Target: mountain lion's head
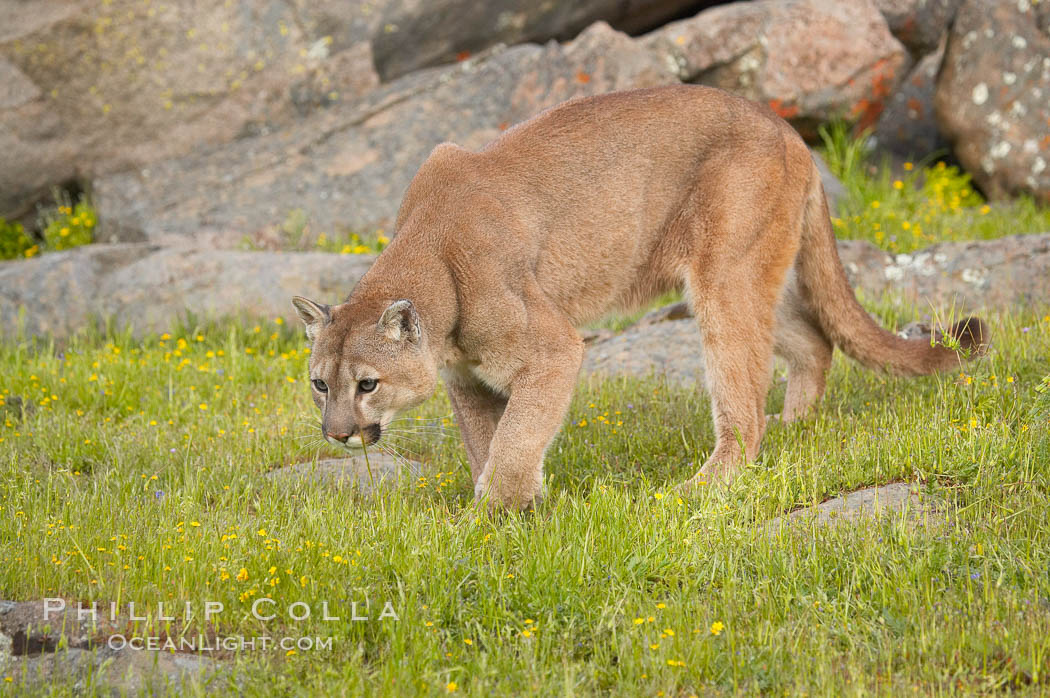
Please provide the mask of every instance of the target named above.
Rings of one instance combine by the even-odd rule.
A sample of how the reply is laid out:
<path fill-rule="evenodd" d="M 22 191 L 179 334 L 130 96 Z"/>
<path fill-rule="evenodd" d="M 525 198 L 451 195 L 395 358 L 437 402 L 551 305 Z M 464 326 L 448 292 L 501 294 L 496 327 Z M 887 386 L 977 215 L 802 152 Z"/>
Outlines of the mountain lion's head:
<path fill-rule="evenodd" d="M 312 398 L 322 413 L 321 433 L 329 443 L 347 448 L 369 446 L 378 442 L 386 428 L 398 413 L 418 405 L 433 393 L 437 382 L 437 372 L 428 350 L 417 312 L 409 300 L 400 300 L 371 308 L 348 304 L 325 306 L 296 295 L 292 301 L 297 313 L 306 326 L 306 334 L 312 345 L 309 363 Z"/>

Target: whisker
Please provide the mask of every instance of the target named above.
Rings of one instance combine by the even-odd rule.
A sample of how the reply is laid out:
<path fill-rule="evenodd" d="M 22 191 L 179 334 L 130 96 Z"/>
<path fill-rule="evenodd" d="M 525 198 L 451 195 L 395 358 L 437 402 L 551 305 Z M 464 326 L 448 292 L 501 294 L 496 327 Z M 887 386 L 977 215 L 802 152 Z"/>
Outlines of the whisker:
<path fill-rule="evenodd" d="M 408 432 L 384 431 L 382 436 L 393 438 L 423 441 L 434 440 L 444 440 L 452 438 L 451 434 L 444 432 Z"/>
<path fill-rule="evenodd" d="M 393 458 L 395 462 L 402 466 L 410 473 L 412 469 L 412 464 L 402 453 L 388 444 L 377 444 L 379 450 Z"/>
<path fill-rule="evenodd" d="M 421 424 L 417 425 L 387 425 L 383 430 L 391 428 L 407 431 L 437 430 L 440 431 L 448 431 L 454 428 L 450 426 L 438 425 L 428 425 Z"/>
<path fill-rule="evenodd" d="M 441 434 L 446 435 L 452 433 L 450 430 L 438 429 L 420 429 L 412 430 L 383 428 L 381 432 L 385 434 L 389 433 L 430 435 L 435 434 Z"/>
<path fill-rule="evenodd" d="M 308 444 L 301 445 L 296 452 L 298 455 L 311 450 L 316 451 L 325 445 L 325 442 L 317 442 Z"/>
<path fill-rule="evenodd" d="M 391 424 L 408 422 L 420 424 L 425 424 L 442 423 L 446 420 L 451 420 L 453 415 L 447 415 L 449 416 L 431 418 L 419 419 L 412 417 L 405 417 L 397 418 L 391 421 Z"/>

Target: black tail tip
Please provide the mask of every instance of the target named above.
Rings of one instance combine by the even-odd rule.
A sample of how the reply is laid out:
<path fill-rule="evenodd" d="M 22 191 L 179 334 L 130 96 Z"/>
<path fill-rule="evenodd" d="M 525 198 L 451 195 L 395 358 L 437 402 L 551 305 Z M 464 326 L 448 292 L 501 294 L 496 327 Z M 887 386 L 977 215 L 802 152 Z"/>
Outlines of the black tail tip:
<path fill-rule="evenodd" d="M 972 357 L 982 356 L 987 353 L 990 342 L 990 331 L 987 325 L 982 319 L 975 317 L 968 317 L 954 324 L 949 330 L 949 334 L 958 341 L 960 350 L 966 352 Z"/>

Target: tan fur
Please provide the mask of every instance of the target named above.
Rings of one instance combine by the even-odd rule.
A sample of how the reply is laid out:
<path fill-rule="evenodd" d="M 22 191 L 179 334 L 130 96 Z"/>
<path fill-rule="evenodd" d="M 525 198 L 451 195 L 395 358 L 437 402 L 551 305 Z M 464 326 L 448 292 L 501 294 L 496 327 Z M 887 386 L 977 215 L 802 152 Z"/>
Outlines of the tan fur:
<path fill-rule="evenodd" d="M 314 341 L 310 377 L 328 382 L 329 394 L 315 393 L 327 437 L 351 435 L 347 442 L 371 442 L 398 412 L 420 403 L 434 390 L 438 371 L 444 377 L 470 462 L 477 497 L 510 509 L 525 509 L 542 493 L 544 453 L 565 418 L 584 353 L 577 328 L 614 309 L 636 305 L 672 288 L 687 288 L 701 333 L 716 432 L 715 448 L 697 477 L 708 481 L 728 478 L 745 458 L 754 459 L 766 422 L 764 411 L 774 350 L 788 361 L 789 377 L 783 419 L 799 418 L 822 394 L 834 344 L 868 365 L 912 375 L 957 365 L 957 353 L 923 340 L 903 340 L 877 326 L 855 299 L 838 258 L 820 181 L 808 149 L 794 131 L 768 109 L 717 90 L 694 86 L 675 86 L 585 98 L 562 104 L 510 130 L 476 154 L 446 143 L 434 149 L 406 191 L 397 222 L 397 236 L 343 304 L 328 309 L 300 298 L 294 301 Z M 965 348 L 980 349 L 988 339 L 984 324 L 970 319 L 952 329 Z M 363 377 L 378 379 L 378 387 L 368 394 L 355 387 Z"/>

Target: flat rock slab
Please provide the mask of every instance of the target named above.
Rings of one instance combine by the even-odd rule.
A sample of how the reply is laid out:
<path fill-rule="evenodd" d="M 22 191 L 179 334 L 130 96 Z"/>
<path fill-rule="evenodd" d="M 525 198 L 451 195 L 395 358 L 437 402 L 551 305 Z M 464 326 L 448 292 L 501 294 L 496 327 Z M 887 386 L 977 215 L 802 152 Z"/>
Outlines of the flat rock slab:
<path fill-rule="evenodd" d="M 593 342 L 588 349 L 581 369 L 585 375 L 626 375 L 638 378 L 654 377 L 666 379 L 670 383 L 682 385 L 703 384 L 703 362 L 700 335 L 696 322 L 690 317 L 684 319 L 668 319 L 649 322 L 644 319 L 619 334 Z"/>
<path fill-rule="evenodd" d="M 165 331 L 189 311 L 201 319 L 238 314 L 259 318 L 281 317 L 298 325 L 289 298 L 300 294 L 322 302 L 338 302 L 345 298 L 374 261 L 373 255 L 344 255 L 316 252 L 285 252 L 208 249 L 184 243 L 169 247 L 152 243 L 94 244 L 30 259 L 0 262 L 0 333 L 15 333 L 21 324 L 28 335 L 48 335 L 61 339 L 100 318 L 112 317 L 118 325 L 130 325 L 136 332 Z M 837 249 L 852 284 L 870 298 L 888 291 L 899 294 L 902 301 L 924 308 L 972 310 L 983 308 L 999 309 L 1013 304 L 1044 303 L 1050 296 L 1050 233 L 1012 236 L 994 240 L 937 244 L 916 253 L 892 255 L 865 241 L 840 241 Z M 700 375 L 699 333 L 693 328 L 686 312 L 649 316 L 617 336 L 605 331 L 591 333 L 584 373 L 624 373 L 632 375 L 664 375 L 675 381 L 697 381 Z"/>
<path fill-rule="evenodd" d="M 986 309 L 999 310 L 1012 305 L 1045 304 L 1050 297 L 1050 233 L 1010 235 L 999 239 L 939 243 L 913 253 L 890 254 L 865 241 L 840 241 L 838 245 L 840 258 L 854 287 L 874 298 L 888 291 L 898 293 L 903 301 L 925 308 L 944 310 L 953 307 L 960 311 Z"/>
<path fill-rule="evenodd" d="M 22 321 L 27 335 L 49 334 L 62 338 L 91 323 L 94 318 L 113 317 L 118 325 L 130 325 L 138 332 L 167 330 L 188 311 L 201 319 L 241 313 L 254 317 L 281 317 L 298 325 L 290 300 L 293 295 L 304 295 L 320 302 L 340 302 L 374 261 L 373 255 L 344 255 L 316 252 L 275 252 L 222 249 L 200 249 L 190 245 L 167 247 L 147 243 L 95 244 L 25 260 L 0 262 L 0 331 L 13 332 Z"/>
<path fill-rule="evenodd" d="M 103 695 L 166 694 L 192 684 L 207 684 L 214 690 L 223 681 L 217 678 L 216 672 L 222 665 L 215 660 L 195 655 L 157 651 L 101 648 L 96 650 L 68 649 L 27 657 L 13 657 L 3 671 L 13 679 L 12 685 L 32 693 L 44 685 L 69 682 L 80 689 L 90 680 L 93 689 L 101 690 Z"/>
<path fill-rule="evenodd" d="M 124 630 L 126 621 L 118 616 L 117 620 L 109 621 L 107 613 L 100 613 L 94 622 L 89 616 L 79 617 L 74 606 L 70 604 L 59 610 L 46 608 L 44 600 L 26 601 L 0 601 L 0 639 L 0 657 L 1 662 L 5 650 L 15 656 L 44 654 L 52 652 L 61 646 L 77 649 L 87 649 L 100 645 L 99 639 Z"/>
<path fill-rule="evenodd" d="M 774 531 L 785 525 L 790 526 L 802 525 L 835 526 L 855 524 L 865 520 L 890 517 L 903 518 L 909 523 L 918 524 L 925 516 L 936 513 L 930 501 L 922 496 L 919 485 L 915 483 L 894 483 L 886 485 L 858 490 L 826 501 L 815 506 L 798 509 L 773 519 L 767 526 Z M 936 520 L 943 520 L 942 516 L 936 515 Z"/>
<path fill-rule="evenodd" d="M 267 473 L 266 477 L 275 481 L 294 483 L 304 483 L 329 487 L 356 487 L 361 494 L 370 494 L 385 481 L 397 482 L 399 478 L 417 478 L 421 471 L 421 464 L 414 461 L 399 460 L 387 454 L 375 453 L 368 455 L 367 459 L 362 456 L 306 462 L 287 466 Z"/>
<path fill-rule="evenodd" d="M 89 680 L 93 687 L 115 695 L 145 692 L 162 693 L 167 689 L 181 686 L 188 681 L 212 681 L 223 664 L 209 658 L 189 654 L 158 651 L 141 651 L 126 647 L 109 647 L 106 639 L 118 633 L 131 637 L 128 620 L 121 617 L 111 622 L 106 612 L 101 610 L 96 621 L 79 617 L 72 603 L 61 610 L 46 610 L 44 600 L 0 601 L 0 674 L 11 677 L 15 690 L 32 692 L 45 684 L 68 682 L 82 689 Z"/>
<path fill-rule="evenodd" d="M 3 671 L 12 678 L 12 684 L 31 693 L 48 684 L 69 682 L 81 689 L 90 680 L 92 689 L 102 690 L 102 695 L 166 694 L 184 688 L 187 684 L 211 683 L 210 688 L 217 688 L 216 671 L 223 665 L 215 660 L 195 655 L 156 651 L 118 650 L 103 649 L 91 650 L 64 649 L 44 654 L 10 659 Z"/>

